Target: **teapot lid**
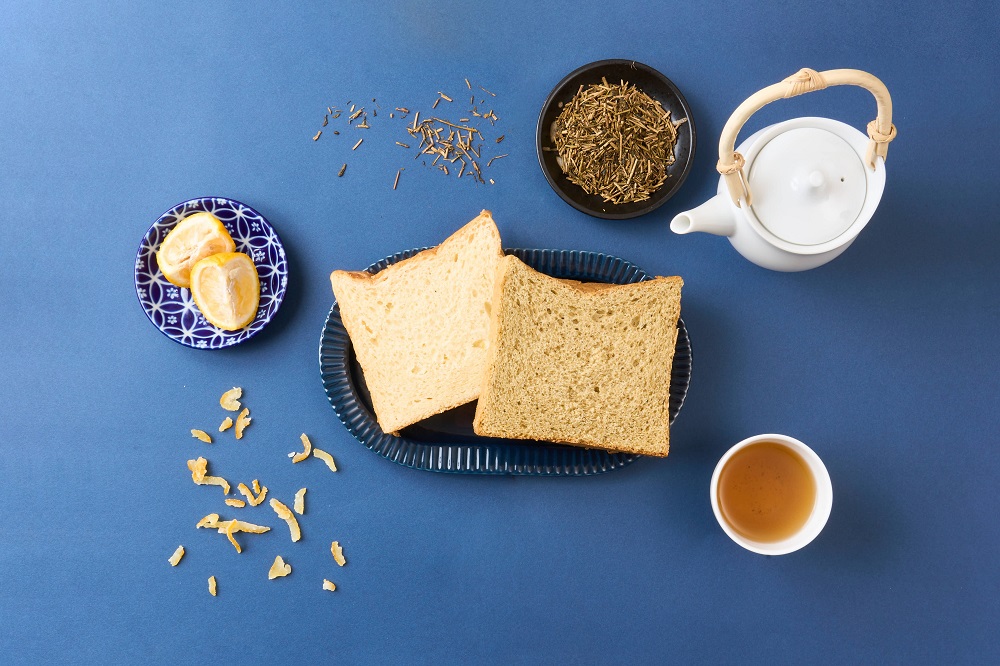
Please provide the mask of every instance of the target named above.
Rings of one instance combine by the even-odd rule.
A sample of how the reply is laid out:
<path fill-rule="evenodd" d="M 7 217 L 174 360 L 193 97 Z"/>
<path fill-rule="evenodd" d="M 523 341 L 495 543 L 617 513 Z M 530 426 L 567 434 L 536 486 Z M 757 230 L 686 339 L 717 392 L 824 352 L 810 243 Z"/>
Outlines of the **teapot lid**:
<path fill-rule="evenodd" d="M 822 244 L 835 239 L 851 227 L 862 211 L 867 193 L 867 178 L 861 157 L 849 143 L 833 132 L 815 127 L 799 127 L 782 132 L 766 143 L 753 159 L 748 176 L 754 195 L 752 208 L 758 220 L 770 233 L 787 242 L 805 246 Z"/>

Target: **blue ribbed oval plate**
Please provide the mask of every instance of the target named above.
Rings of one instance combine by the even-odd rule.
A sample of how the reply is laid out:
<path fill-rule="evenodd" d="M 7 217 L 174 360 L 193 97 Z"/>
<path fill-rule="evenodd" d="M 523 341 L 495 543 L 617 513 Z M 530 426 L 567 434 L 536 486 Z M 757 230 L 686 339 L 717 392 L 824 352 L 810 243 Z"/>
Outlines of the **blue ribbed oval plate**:
<path fill-rule="evenodd" d="M 396 463 L 416 469 L 439 472 L 487 474 L 569 476 L 593 475 L 622 467 L 638 459 L 638 455 L 539 442 L 478 437 L 472 430 L 475 402 L 432 417 L 405 429 L 397 436 L 385 435 L 377 424 L 361 368 L 357 363 L 350 339 L 342 323 L 339 308 L 336 302 L 329 313 L 321 336 L 319 359 L 323 385 L 334 410 L 350 432 L 372 451 Z M 554 277 L 623 284 L 648 280 L 653 278 L 631 263 L 616 257 L 590 252 L 522 249 L 507 249 L 506 253 L 515 255 L 533 268 Z M 689 385 L 692 359 L 690 342 L 684 322 L 679 320 L 669 399 L 670 418 L 672 423 L 682 407 Z M 367 271 L 373 274 L 426 248 L 419 248 L 392 255 L 370 266 Z"/>

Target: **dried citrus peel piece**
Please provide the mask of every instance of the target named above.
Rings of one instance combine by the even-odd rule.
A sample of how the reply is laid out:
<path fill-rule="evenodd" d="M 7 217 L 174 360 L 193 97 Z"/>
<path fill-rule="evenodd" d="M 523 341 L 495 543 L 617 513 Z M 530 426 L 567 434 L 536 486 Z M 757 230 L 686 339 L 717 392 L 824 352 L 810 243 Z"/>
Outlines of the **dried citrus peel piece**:
<path fill-rule="evenodd" d="M 177 566 L 185 554 L 185 550 L 183 545 L 179 545 L 175 551 L 168 559 L 169 563 L 173 566 Z"/>
<path fill-rule="evenodd" d="M 225 533 L 228 539 L 234 546 L 238 554 L 242 552 L 242 549 L 239 543 L 235 539 L 233 535 L 236 531 L 236 521 L 229 521 L 225 529 Z"/>
<path fill-rule="evenodd" d="M 261 487 L 258 481 L 258 479 L 254 479 L 252 482 L 252 487 L 255 494 L 260 494 L 261 492 Z"/>
<path fill-rule="evenodd" d="M 300 438 L 304 448 L 303 452 L 292 452 L 288 454 L 294 464 L 306 459 L 312 451 L 312 445 L 307 435 L 303 433 Z"/>
<path fill-rule="evenodd" d="M 239 411 L 241 404 L 239 400 L 242 396 L 242 388 L 238 387 L 233 387 L 233 388 L 223 393 L 220 399 L 220 406 L 227 411 Z"/>
<path fill-rule="evenodd" d="M 244 429 L 251 423 L 250 413 L 248 408 L 244 408 L 239 414 L 235 423 L 235 436 L 238 440 L 242 438 Z"/>
<path fill-rule="evenodd" d="M 217 526 L 219 518 L 219 514 L 213 513 L 206 516 L 199 521 L 196 526 L 198 528 L 213 528 Z"/>
<path fill-rule="evenodd" d="M 211 476 L 207 475 L 207 466 L 208 462 L 204 457 L 200 457 L 195 460 L 188 460 L 187 465 L 192 474 L 193 482 L 199 485 L 216 485 L 223 488 L 224 494 L 228 494 L 230 490 L 229 483 L 221 477 Z"/>
<path fill-rule="evenodd" d="M 223 432 L 233 426 L 233 421 L 231 417 L 226 417 L 220 425 L 219 428 L 219 432 Z"/>
<path fill-rule="evenodd" d="M 301 537 L 301 532 L 297 521 L 291 510 L 285 505 L 276 499 L 271 499 L 269 503 L 271 507 L 279 517 L 287 523 L 289 527 L 292 541 L 297 542 Z"/>
<path fill-rule="evenodd" d="M 270 531 L 270 527 L 255 524 L 237 520 L 230 520 L 228 521 L 220 521 L 211 527 L 218 527 L 218 532 L 225 533 L 232 526 L 233 533 L 241 532 L 248 533 L 261 534 Z"/>
<path fill-rule="evenodd" d="M 324 461 L 332 472 L 337 472 L 337 468 L 334 460 L 331 454 L 327 453 L 327 452 L 317 448 L 313 448 L 313 456 L 318 458 Z"/>
<path fill-rule="evenodd" d="M 291 573 L 292 569 L 290 564 L 284 562 L 281 556 L 279 554 L 275 559 L 268 573 L 269 580 L 289 575 Z"/>
<path fill-rule="evenodd" d="M 339 566 L 343 567 L 346 563 L 346 559 L 345 559 L 343 554 L 343 550 L 338 541 L 333 541 L 331 545 L 331 552 L 333 557 Z"/>
<path fill-rule="evenodd" d="M 225 498 L 225 504 L 231 507 L 239 508 L 243 508 L 246 506 L 246 502 L 242 500 L 233 498 Z"/>
<path fill-rule="evenodd" d="M 323 583 L 323 590 L 334 591 L 336 590 L 336 585 L 332 582 L 324 578 Z"/>
<path fill-rule="evenodd" d="M 208 579 L 208 587 L 209 593 L 213 596 L 217 596 L 217 585 L 216 580 L 214 576 L 210 576 Z"/>
<path fill-rule="evenodd" d="M 253 492 L 243 483 L 238 484 L 237 488 L 239 492 L 245 496 L 251 506 L 256 506 L 263 502 L 266 496 L 268 490 L 266 486 L 261 489 L 259 485 L 257 485 L 255 479 L 255 486 L 260 490 L 257 490 L 258 495 L 255 497 Z"/>
<path fill-rule="evenodd" d="M 198 429 L 192 429 L 190 430 L 192 437 L 193 437 L 203 442 L 208 443 L 212 443 L 211 437 L 205 431 Z"/>
<path fill-rule="evenodd" d="M 307 488 L 303 488 L 296 492 L 293 507 L 295 512 L 300 515 L 304 515 L 304 498 Z"/>

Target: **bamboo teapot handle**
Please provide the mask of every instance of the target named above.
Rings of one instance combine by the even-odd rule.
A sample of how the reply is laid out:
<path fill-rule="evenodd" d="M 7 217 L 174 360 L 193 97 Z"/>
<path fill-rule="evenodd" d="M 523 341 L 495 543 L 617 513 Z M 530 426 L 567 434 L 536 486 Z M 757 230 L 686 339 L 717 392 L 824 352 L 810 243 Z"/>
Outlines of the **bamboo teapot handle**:
<path fill-rule="evenodd" d="M 896 137 L 896 129 L 892 122 L 892 104 L 889 92 L 881 80 L 869 73 L 852 69 L 838 69 L 819 72 L 804 67 L 793 75 L 756 93 L 743 102 L 733 113 L 724 127 L 719 141 L 719 159 L 717 170 L 724 176 L 733 203 L 740 208 L 742 199 L 748 205 L 752 205 L 752 194 L 743 169 L 745 161 L 742 155 L 735 150 L 736 139 L 745 122 L 757 111 L 771 102 L 839 85 L 856 85 L 871 92 L 877 103 L 877 117 L 867 125 L 867 132 L 870 140 L 865 160 L 869 168 L 874 171 L 878 155 L 886 160 L 888 144 Z"/>

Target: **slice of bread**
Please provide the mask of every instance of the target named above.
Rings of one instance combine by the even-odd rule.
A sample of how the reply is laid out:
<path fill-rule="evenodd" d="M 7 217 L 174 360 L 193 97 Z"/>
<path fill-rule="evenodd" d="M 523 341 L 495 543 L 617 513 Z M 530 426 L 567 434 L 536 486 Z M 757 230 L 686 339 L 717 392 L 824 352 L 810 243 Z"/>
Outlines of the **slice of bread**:
<path fill-rule="evenodd" d="M 656 456 L 666 456 L 669 448 L 669 390 L 683 280 L 672 276 L 628 285 L 610 285 L 559 280 L 535 271 L 513 256 L 506 256 L 498 269 L 490 334 L 490 356 L 475 415 L 474 431 L 483 436 L 551 441 Z"/>
<path fill-rule="evenodd" d="M 486 364 L 491 306 L 496 270 L 503 255 L 499 233 L 489 210 L 483 212 L 438 246 L 392 265 L 374 275 L 364 272 L 334 271 L 331 275 L 332 287 L 366 381 L 379 425 L 385 433 L 392 433 L 428 417 L 477 399 Z"/>

